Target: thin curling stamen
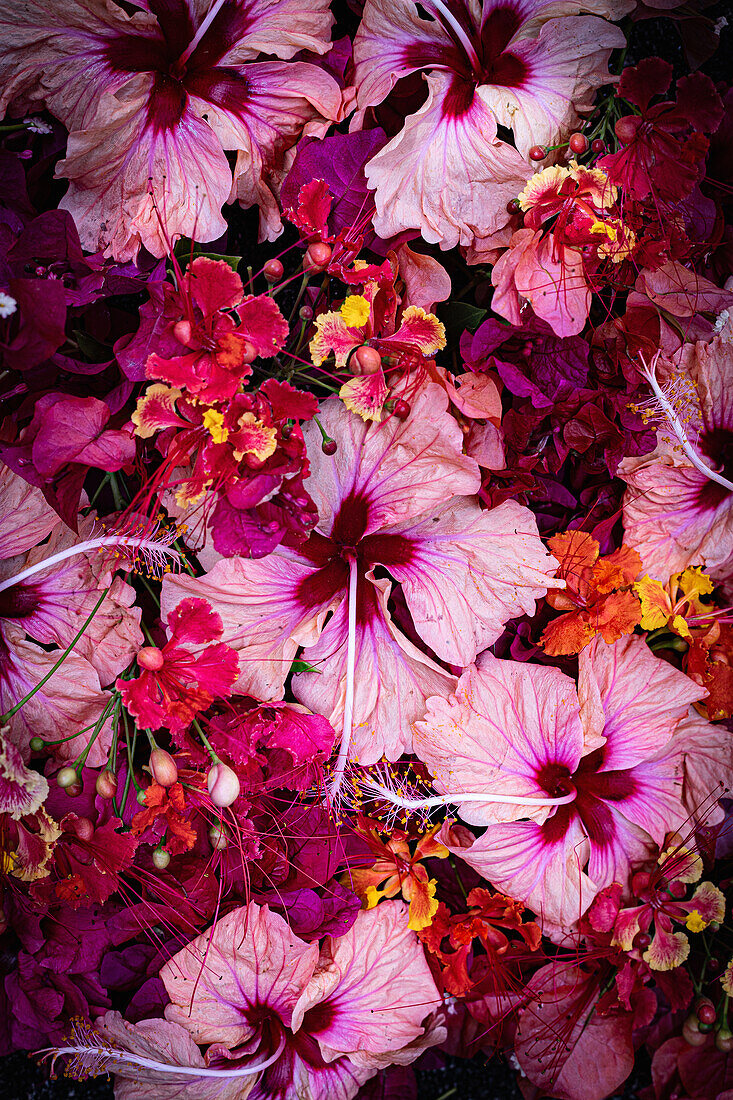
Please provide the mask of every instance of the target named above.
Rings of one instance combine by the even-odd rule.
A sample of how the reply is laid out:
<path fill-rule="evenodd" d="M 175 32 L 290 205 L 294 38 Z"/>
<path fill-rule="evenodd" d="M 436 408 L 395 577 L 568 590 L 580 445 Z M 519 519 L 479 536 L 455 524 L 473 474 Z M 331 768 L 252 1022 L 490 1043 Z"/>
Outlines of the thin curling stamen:
<path fill-rule="evenodd" d="M 664 421 L 669 425 L 681 448 L 694 467 L 708 479 L 717 483 L 730 492 L 733 492 L 733 483 L 720 473 L 709 466 L 701 457 L 690 440 L 684 423 L 679 411 L 670 399 L 669 395 L 659 383 L 656 377 L 656 364 L 658 357 L 658 352 L 648 365 L 640 355 L 642 365 L 641 372 L 649 384 L 655 396 L 657 405 L 663 414 Z"/>
<path fill-rule="evenodd" d="M 166 557 L 177 558 L 179 553 L 164 540 L 116 534 L 98 537 L 75 545 L 53 555 L 0 582 L 0 592 L 25 582 L 34 576 L 60 563 L 73 557 L 107 547 L 117 550 L 133 550 L 133 560 L 140 556 L 151 569 L 160 567 L 165 563 Z"/>

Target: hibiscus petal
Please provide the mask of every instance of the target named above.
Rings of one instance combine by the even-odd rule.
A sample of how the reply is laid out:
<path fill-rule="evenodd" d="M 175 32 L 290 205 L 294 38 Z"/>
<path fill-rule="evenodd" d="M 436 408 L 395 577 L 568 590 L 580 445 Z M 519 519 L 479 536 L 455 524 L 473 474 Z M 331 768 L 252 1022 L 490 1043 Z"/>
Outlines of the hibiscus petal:
<path fill-rule="evenodd" d="M 228 559 L 217 562 L 211 571 L 202 578 L 168 574 L 164 577 L 161 598 L 161 613 L 165 618 L 181 600 L 190 595 L 202 596 L 221 617 L 225 629 L 221 639 L 239 653 L 240 675 L 235 687 L 237 691 L 263 699 L 282 699 L 284 683 L 300 644 L 313 644 L 319 635 L 326 617 L 342 597 L 331 590 L 323 601 L 314 604 L 308 587 L 316 571 L 313 565 L 284 554 L 273 553 L 263 560 Z"/>
<path fill-rule="evenodd" d="M 262 1018 L 255 1011 L 250 1022 L 246 1010 L 260 1008 L 277 1015 L 288 1026 L 297 1001 L 312 975 L 318 959 L 318 946 L 307 944 L 293 933 L 281 916 L 252 902 L 219 918 L 213 928 L 197 937 L 164 965 L 160 974 L 171 1002 L 165 1009 L 167 1019 L 184 1027 L 198 1043 L 222 1043 L 231 1048 L 252 1038 L 258 1031 Z"/>
<path fill-rule="evenodd" d="M 438 837 L 447 847 L 498 889 L 523 903 L 542 919 L 546 934 L 552 927 L 567 928 L 575 924 L 591 903 L 599 887 L 582 871 L 588 857 L 588 846 L 582 825 L 572 811 L 562 807 L 543 826 L 531 821 L 492 825 L 470 848 L 451 846 L 445 829 Z"/>
<path fill-rule="evenodd" d="M 14 473 L 8 466 L 0 465 L 0 558 L 8 559 L 29 550 L 45 540 L 52 530 L 60 524 L 60 517 L 48 504 L 39 488 L 32 486 L 23 478 Z"/>
<path fill-rule="evenodd" d="M 399 901 L 387 901 L 370 910 L 359 913 L 353 926 L 345 935 L 327 941 L 320 963 L 293 1012 L 293 1029 L 303 1026 L 316 1037 L 326 1060 L 331 1061 L 340 1054 L 360 1052 L 362 1064 L 369 1065 L 369 1056 L 400 1049 L 423 1034 L 422 1021 L 442 1002 L 418 937 L 408 928 L 408 907 Z M 318 1021 L 317 1005 L 328 1009 L 320 1026 L 307 1023 L 309 1014 Z"/>
<path fill-rule="evenodd" d="M 363 764 L 373 764 L 383 756 L 393 761 L 412 749 L 412 723 L 423 713 L 426 698 L 433 693 L 450 691 L 456 680 L 413 645 L 392 623 L 387 608 L 391 585 L 388 580 L 375 580 L 367 573 L 367 581 L 361 582 L 357 615 L 355 664 L 357 671 L 354 700 L 351 758 Z M 347 604 L 344 600 L 329 622 L 317 645 L 306 649 L 304 657 L 317 671 L 300 673 L 293 677 L 292 688 L 297 698 L 310 709 L 324 715 L 335 729 L 341 730 L 344 711 L 348 630 Z"/>
<path fill-rule="evenodd" d="M 546 766 L 559 764 L 568 777 L 576 768 L 583 749 L 583 736 L 574 681 L 555 669 L 499 660 L 487 653 L 482 656 L 479 666 L 465 671 L 452 698 L 429 698 L 425 719 L 415 723 L 414 752 L 429 766 L 436 789 L 455 798 L 462 818 L 471 824 L 482 825 L 530 816 L 544 822 L 553 807 L 471 803 L 460 801 L 460 791 L 547 798 L 546 782 L 553 778 L 544 774 Z"/>
<path fill-rule="evenodd" d="M 229 200 L 232 183 L 231 171 L 220 143 L 210 126 L 192 110 L 191 101 L 177 84 L 166 85 L 163 77 L 139 72 L 115 96 L 108 92 L 99 99 L 98 111 L 86 129 L 70 133 L 66 158 L 57 165 L 57 175 L 72 182 L 60 205 L 73 215 L 83 246 L 91 251 L 103 250 L 117 260 L 133 259 L 142 245 L 158 258 L 166 254 L 177 237 L 190 237 L 200 241 L 213 241 L 227 230 L 220 208 Z"/>
<path fill-rule="evenodd" d="M 476 464 L 462 453 L 462 431 L 448 411 L 448 401 L 444 390 L 436 384 L 429 384 L 413 404 L 411 415 L 404 422 L 393 416 L 381 424 L 365 425 L 336 401 L 322 402 L 319 418 L 328 434 L 339 442 L 335 456 L 325 456 L 321 449 L 321 435 L 316 425 L 306 424 L 303 429 L 311 471 L 307 487 L 313 496 L 319 515 L 319 530 L 329 534 L 346 499 L 362 502 L 366 514 L 364 532 L 368 534 L 388 525 L 402 522 L 438 507 L 449 497 L 470 495 L 478 491 L 480 478 Z"/>
<path fill-rule="evenodd" d="M 450 75 L 438 71 L 427 76 L 428 98 L 419 111 L 407 118 L 404 128 L 367 164 L 365 171 L 370 186 L 376 189 L 375 200 L 377 214 L 374 220 L 375 229 L 385 239 L 407 228 L 416 228 L 428 243 L 439 243 L 443 249 L 472 243 L 476 235 L 484 237 L 503 228 L 509 220 L 505 205 L 522 190 L 532 171 L 514 148 L 496 139 L 496 119 L 483 98 L 484 89 L 478 88 L 468 108 L 456 110 L 449 100 L 454 81 Z"/>
<path fill-rule="evenodd" d="M 598 637 L 580 654 L 578 688 L 584 727 L 606 738 L 603 754 L 602 770 L 625 770 L 648 759 L 666 746 L 678 723 L 687 713 L 690 704 L 704 697 L 706 691 L 687 676 L 653 654 L 642 638 L 630 635 L 609 646 Z"/>
<path fill-rule="evenodd" d="M 507 621 L 519 615 L 535 613 L 535 601 L 545 595 L 549 588 L 562 586 L 563 582 L 553 578 L 556 564 L 539 538 L 535 518 L 528 509 L 511 500 L 490 511 L 482 511 L 475 502 L 456 499 L 417 523 L 405 523 L 388 529 L 372 539 L 371 559 L 385 565 L 402 587 L 418 633 L 440 658 L 464 667 L 499 637 Z M 379 553 L 391 534 L 405 544 L 397 561 Z"/>

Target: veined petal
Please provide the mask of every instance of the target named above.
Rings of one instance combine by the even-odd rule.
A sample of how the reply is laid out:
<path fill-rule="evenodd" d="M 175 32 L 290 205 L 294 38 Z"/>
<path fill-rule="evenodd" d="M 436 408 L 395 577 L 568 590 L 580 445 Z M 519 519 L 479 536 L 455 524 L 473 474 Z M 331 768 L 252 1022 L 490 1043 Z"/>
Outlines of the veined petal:
<path fill-rule="evenodd" d="M 343 597 L 343 588 L 335 596 L 333 586 L 321 601 L 311 582 L 316 570 L 312 564 L 284 554 L 272 553 L 263 559 L 229 558 L 220 561 L 202 578 L 168 574 L 164 577 L 161 598 L 161 613 L 165 618 L 187 596 L 202 597 L 221 616 L 224 628 L 221 640 L 239 652 L 240 674 L 234 690 L 263 700 L 282 699 L 284 684 L 299 645 L 313 644 L 320 634 L 325 618 Z"/>
<path fill-rule="evenodd" d="M 83 246 L 92 251 L 103 250 L 117 260 L 133 259 L 142 245 L 159 258 L 167 253 L 170 243 L 183 236 L 209 242 L 222 235 L 227 225 L 220 212 L 231 191 L 231 171 L 221 146 L 210 126 L 195 114 L 187 97 L 173 81 L 166 85 L 165 78 L 139 72 L 115 95 L 107 93 L 101 97 L 95 118 L 85 130 L 70 133 L 66 158 L 57 165 L 57 175 L 72 182 L 60 205 L 74 216 Z"/>
<path fill-rule="evenodd" d="M 0 116 L 14 99 L 19 99 L 24 105 L 45 106 L 72 131 L 89 125 L 101 94 L 119 89 L 131 73 L 115 59 L 115 48 L 129 44 L 143 53 L 160 51 L 163 44 L 157 22 L 152 14 L 137 9 L 130 17 L 118 4 L 96 2 L 92 0 L 60 0 L 51 4 L 41 0 L 9 0 L 0 13 L 0 37 L 3 47 L 0 63 Z"/>
<path fill-rule="evenodd" d="M 451 846 L 444 832 L 438 835 L 443 843 L 496 888 L 522 902 L 536 913 L 541 922 L 551 927 L 568 928 L 575 924 L 590 905 L 599 888 L 583 871 L 588 855 L 588 847 L 582 826 L 570 808 L 560 807 L 555 816 L 542 825 L 529 821 L 491 825 L 469 849 Z"/>
<path fill-rule="evenodd" d="M 656 922 L 654 937 L 649 947 L 644 953 L 642 957 L 652 970 L 659 971 L 669 971 L 681 965 L 688 957 L 690 950 L 689 938 L 682 932 L 672 932 L 663 928 L 660 924 Z"/>
<path fill-rule="evenodd" d="M 419 111 L 407 118 L 404 128 L 366 166 L 365 173 L 371 187 L 375 189 L 375 229 L 386 238 L 406 228 L 417 228 L 427 242 L 440 244 L 443 249 L 471 244 L 476 235 L 484 237 L 504 227 L 509 220 L 505 205 L 521 191 L 532 170 L 514 148 L 496 139 L 496 119 L 477 90 L 467 105 L 454 106 L 451 94 L 454 82 L 448 74 L 436 72 L 427 76 L 428 98 Z"/>
<path fill-rule="evenodd" d="M 424 710 L 426 698 L 435 693 L 445 694 L 455 686 L 455 679 L 412 644 L 390 621 L 387 605 L 392 586 L 388 580 L 373 580 L 368 573 L 366 581 L 360 581 L 357 607 L 356 670 L 351 758 L 364 765 L 373 764 L 383 756 L 393 761 L 412 749 L 412 726 Z M 296 698 L 310 709 L 324 715 L 337 730 L 341 728 L 344 712 L 348 631 L 347 604 L 345 600 L 335 612 L 316 645 L 305 650 L 305 659 L 319 671 L 300 673 L 293 677 L 292 688 Z"/>
<path fill-rule="evenodd" d="M 462 453 L 463 436 L 458 424 L 448 412 L 448 399 L 442 387 L 430 383 L 413 404 L 411 415 L 404 422 L 393 416 L 381 424 L 364 424 L 338 401 L 326 401 L 321 404 L 319 418 L 328 434 L 339 442 L 335 456 L 325 456 L 321 449 L 321 435 L 315 424 L 303 424 L 312 475 L 306 485 L 316 504 L 320 518 L 318 529 L 329 535 L 347 500 L 363 509 L 357 538 L 438 508 L 448 497 L 472 495 L 480 487 L 480 477 L 476 463 Z"/>
<path fill-rule="evenodd" d="M 302 51 L 324 55 L 331 47 L 330 34 L 334 20 L 328 0 L 276 0 L 225 0 L 223 7 L 193 55 L 194 64 L 201 65 L 202 60 L 215 53 L 220 67 L 232 67 L 252 59 L 261 53 L 287 59 Z M 212 5 L 208 2 L 203 5 L 202 15 Z"/>
<path fill-rule="evenodd" d="M 416 934 L 408 928 L 408 907 L 400 901 L 387 901 L 370 910 L 360 912 L 351 928 L 345 935 L 327 940 L 319 964 L 293 1013 L 292 1028 L 305 1027 L 317 1038 L 325 1059 L 330 1062 L 341 1054 L 359 1052 L 368 1066 L 368 1055 L 398 1050 L 423 1035 L 422 1021 L 442 1002 Z M 308 1025 L 308 1014 L 320 1004 L 328 1009 L 320 1026 Z"/>
<path fill-rule="evenodd" d="M 560 244 L 556 247 L 552 233 L 544 235 L 537 231 L 525 227 L 512 236 L 508 250 L 499 258 L 492 270 L 492 282 L 496 288 L 492 300 L 492 309 L 515 325 L 523 325 L 522 310 L 525 300 L 530 303 L 537 317 L 547 322 L 558 336 L 578 335 L 585 325 L 590 307 L 591 295 L 580 252 Z"/>
<path fill-rule="evenodd" d="M 579 655 L 579 689 L 584 727 L 606 737 L 601 770 L 619 770 L 631 768 L 664 749 L 681 719 L 686 715 L 690 704 L 704 697 L 706 690 L 668 663 L 655 656 L 641 637 L 627 636 L 610 645 L 597 638 Z"/>
<path fill-rule="evenodd" d="M 194 939 L 163 966 L 160 975 L 171 1002 L 166 1008 L 166 1019 L 184 1026 L 198 1044 L 222 1043 L 231 1048 L 248 1041 L 257 1033 L 261 1021 L 256 1012 L 250 1022 L 246 1011 L 259 1008 L 273 1013 L 288 1026 L 297 1001 L 312 975 L 318 959 L 318 946 L 306 944 L 295 935 L 281 916 L 252 902 L 219 918 L 213 928 Z"/>
<path fill-rule="evenodd" d="M 309 348 L 312 361 L 316 365 L 321 365 L 331 352 L 334 352 L 336 366 L 345 367 L 350 352 L 363 341 L 364 335 L 361 329 L 347 325 L 340 311 L 333 311 L 321 314 L 315 318 L 316 333 L 310 341 Z"/>
<path fill-rule="evenodd" d="M 509 805 L 460 801 L 460 791 L 539 798 L 549 797 L 548 785 L 554 794 L 558 780 L 571 777 L 581 757 L 584 742 L 574 681 L 556 669 L 500 660 L 485 652 L 478 665 L 463 672 L 454 696 L 429 698 L 425 718 L 415 723 L 414 751 L 431 771 L 436 789 L 454 798 L 463 820 L 480 826 L 529 816 L 542 823 L 553 810 L 553 806 Z"/>
<path fill-rule="evenodd" d="M 557 564 L 541 542 L 532 512 L 513 501 L 506 501 L 494 510 L 481 510 L 475 502 L 457 498 L 421 521 L 397 525 L 376 536 L 372 559 L 384 565 L 401 584 L 418 633 L 440 658 L 463 667 L 471 663 L 479 652 L 495 641 L 510 618 L 535 612 L 535 601 L 562 583 L 553 576 Z M 400 561 L 378 556 L 382 536 L 396 535 L 406 545 Z"/>
<path fill-rule="evenodd" d="M 389 393 L 383 373 L 380 369 L 376 374 L 356 377 L 344 383 L 339 391 L 339 397 L 350 411 L 359 415 L 365 421 L 380 421 L 384 403 Z"/>
<path fill-rule="evenodd" d="M 4 464 L 0 468 L 0 515 L 3 519 L 0 529 L 0 559 L 10 559 L 31 549 L 42 542 L 61 522 L 60 517 L 47 502 L 40 489 L 30 484 Z"/>
<path fill-rule="evenodd" d="M 536 38 L 523 37 L 510 43 L 509 49 L 524 65 L 524 74 L 519 87 L 487 86 L 479 91 L 500 124 L 513 130 L 517 148 L 525 157 L 533 144 L 549 145 L 572 129 L 579 121 L 579 114 L 592 108 L 596 90 L 610 81 L 607 65 L 612 50 L 625 46 L 625 37 L 621 29 L 593 16 L 576 16 L 563 13 L 563 18 L 555 18 L 543 24 Z"/>

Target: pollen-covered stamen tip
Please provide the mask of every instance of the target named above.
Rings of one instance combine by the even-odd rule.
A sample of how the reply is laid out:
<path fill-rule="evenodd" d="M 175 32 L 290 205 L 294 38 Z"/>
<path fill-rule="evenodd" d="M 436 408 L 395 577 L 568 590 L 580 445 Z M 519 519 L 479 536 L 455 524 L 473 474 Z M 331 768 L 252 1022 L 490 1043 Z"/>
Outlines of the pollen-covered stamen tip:
<path fill-rule="evenodd" d="M 733 493 L 733 482 L 707 464 L 699 453 L 690 437 L 689 426 L 698 411 L 696 391 L 692 379 L 676 374 L 663 387 L 656 378 L 656 366 L 659 356 L 656 352 L 649 365 L 640 354 L 640 371 L 650 386 L 655 397 L 647 403 L 635 404 L 632 408 L 640 414 L 645 422 L 656 422 L 668 427 L 677 441 L 679 446 L 695 468 L 708 479 Z"/>
<path fill-rule="evenodd" d="M 107 534 L 78 543 L 55 554 L 0 582 L 0 592 L 26 581 L 38 574 L 76 556 L 110 549 L 115 556 L 128 562 L 128 567 L 155 576 L 171 569 L 171 563 L 178 564 L 179 552 L 171 545 L 176 536 L 175 531 L 162 529 L 154 534 L 146 537 L 134 532 L 127 533 L 123 532 Z"/>

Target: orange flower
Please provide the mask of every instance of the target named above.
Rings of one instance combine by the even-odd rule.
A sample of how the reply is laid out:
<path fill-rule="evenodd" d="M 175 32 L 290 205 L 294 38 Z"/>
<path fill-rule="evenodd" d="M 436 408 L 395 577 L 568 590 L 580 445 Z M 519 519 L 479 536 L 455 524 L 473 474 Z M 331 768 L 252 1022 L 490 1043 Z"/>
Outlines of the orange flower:
<path fill-rule="evenodd" d="M 436 881 L 430 878 L 421 860 L 431 857 L 446 858 L 449 854 L 447 849 L 433 838 L 440 826 L 440 822 L 416 841 L 403 831 L 392 830 L 387 841 L 380 840 L 378 829 L 367 819 L 360 816 L 356 829 L 369 845 L 376 858 L 372 867 L 353 869 L 342 876 L 342 882 L 366 902 L 366 908 L 371 909 L 383 898 L 393 898 L 400 894 L 409 904 L 409 929 L 420 931 L 431 924 L 439 904 L 435 897 Z"/>
<path fill-rule="evenodd" d="M 642 610 L 640 600 L 632 590 L 633 583 L 641 568 L 641 560 L 636 551 L 624 546 L 607 556 L 599 557 L 599 543 L 585 531 L 571 530 L 553 536 L 548 542 L 548 547 L 560 563 L 558 574 L 567 583 L 564 591 L 550 591 L 546 600 L 555 610 L 567 612 L 544 629 L 540 642 L 550 656 L 580 653 L 597 633 L 609 644 L 632 632 L 641 619 Z"/>

